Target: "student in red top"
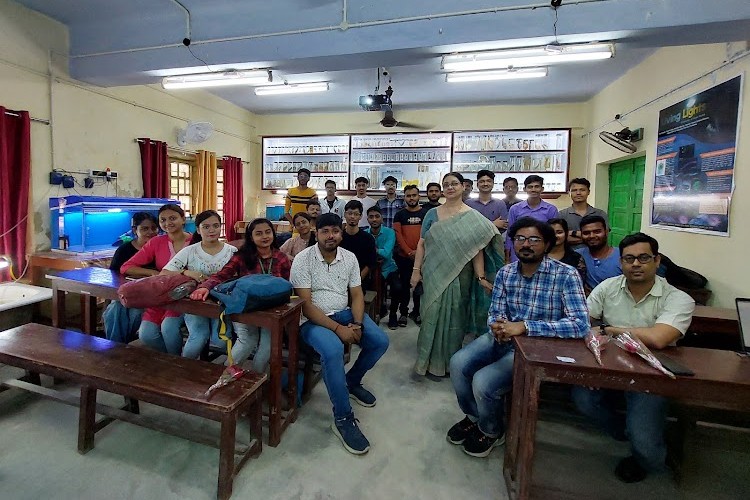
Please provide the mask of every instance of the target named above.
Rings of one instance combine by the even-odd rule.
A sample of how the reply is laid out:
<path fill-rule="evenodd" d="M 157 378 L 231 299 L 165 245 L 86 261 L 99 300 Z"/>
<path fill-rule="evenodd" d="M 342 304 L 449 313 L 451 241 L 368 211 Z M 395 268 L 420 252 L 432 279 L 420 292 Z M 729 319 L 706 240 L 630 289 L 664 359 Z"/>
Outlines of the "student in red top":
<path fill-rule="evenodd" d="M 161 228 L 166 234 L 152 238 L 132 257 L 122 265 L 119 271 L 127 276 L 142 277 L 157 275 L 177 252 L 190 244 L 191 234 L 184 231 L 185 217 L 184 210 L 177 204 L 166 204 L 159 209 L 158 216 L 158 221 Z M 182 351 L 182 337 L 179 331 L 184 319 L 180 313 L 154 307 L 145 309 L 139 331 L 139 337 L 144 344 L 153 349 L 171 354 L 180 355 Z M 198 280 L 200 273 L 193 271 L 186 271 L 185 275 Z"/>
<path fill-rule="evenodd" d="M 291 262 L 285 253 L 281 252 L 276 243 L 276 235 L 271 222 L 265 218 L 256 218 L 247 227 L 245 234 L 245 242 L 222 269 L 203 282 L 199 286 L 189 297 L 193 300 L 205 300 L 212 288 L 221 283 L 250 274 L 268 274 L 288 280 L 290 279 Z M 232 350 L 232 356 L 236 364 L 243 363 L 255 349 L 252 365 L 252 370 L 261 373 L 267 370 L 270 354 L 270 333 L 267 329 L 255 327 L 233 321 L 233 327 L 238 339 Z"/>

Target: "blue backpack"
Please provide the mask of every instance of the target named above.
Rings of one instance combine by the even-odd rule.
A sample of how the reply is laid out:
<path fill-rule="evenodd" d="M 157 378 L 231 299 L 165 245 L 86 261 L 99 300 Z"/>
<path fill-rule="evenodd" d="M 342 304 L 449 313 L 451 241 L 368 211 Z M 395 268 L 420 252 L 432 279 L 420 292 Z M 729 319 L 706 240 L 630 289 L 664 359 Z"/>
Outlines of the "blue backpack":
<path fill-rule="evenodd" d="M 232 314 L 266 309 L 288 303 L 292 294 L 292 284 L 285 279 L 266 274 L 251 274 L 216 286 L 210 291 L 210 295 L 222 303 L 226 314 Z"/>

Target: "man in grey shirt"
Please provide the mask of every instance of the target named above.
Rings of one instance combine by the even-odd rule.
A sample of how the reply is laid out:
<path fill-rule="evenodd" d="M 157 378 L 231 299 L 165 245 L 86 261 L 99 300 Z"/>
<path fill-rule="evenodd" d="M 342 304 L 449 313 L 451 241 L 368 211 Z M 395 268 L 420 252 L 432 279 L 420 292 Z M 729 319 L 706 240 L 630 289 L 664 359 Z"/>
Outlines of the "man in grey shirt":
<path fill-rule="evenodd" d="M 601 216 L 605 221 L 608 228 L 609 226 L 608 216 L 605 211 L 591 206 L 586 202 L 590 193 L 590 181 L 585 178 L 574 178 L 569 182 L 568 189 L 572 202 L 572 206 L 559 211 L 559 216 L 565 219 L 568 225 L 569 230 L 568 237 L 568 243 L 575 249 L 581 248 L 585 246 L 581 237 L 580 230 L 580 223 L 583 217 L 590 215 L 596 215 Z"/>

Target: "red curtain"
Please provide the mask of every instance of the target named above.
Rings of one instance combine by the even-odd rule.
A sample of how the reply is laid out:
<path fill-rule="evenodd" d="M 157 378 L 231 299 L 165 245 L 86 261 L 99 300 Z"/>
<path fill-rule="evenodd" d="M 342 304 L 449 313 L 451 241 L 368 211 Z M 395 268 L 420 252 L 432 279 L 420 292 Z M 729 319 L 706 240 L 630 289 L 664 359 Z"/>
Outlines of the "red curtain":
<path fill-rule="evenodd" d="M 224 174 L 224 207 L 225 229 L 227 241 L 232 241 L 240 238 L 235 231 L 234 225 L 238 221 L 243 220 L 244 216 L 243 184 L 242 173 L 242 162 L 240 158 L 225 156 L 222 162 Z"/>
<path fill-rule="evenodd" d="M 170 167 L 167 154 L 167 145 L 165 142 L 152 140 L 148 138 L 138 138 L 142 164 L 143 198 L 170 198 Z"/>
<path fill-rule="evenodd" d="M 26 265 L 26 239 L 29 210 L 31 140 L 30 135 L 30 117 L 27 111 L 12 111 L 0 106 L 0 184 L 6 192 L 0 199 L 0 254 L 10 256 L 15 267 L 15 275 L 20 276 Z M 8 269 L 2 271 L 1 280 L 9 277 Z"/>

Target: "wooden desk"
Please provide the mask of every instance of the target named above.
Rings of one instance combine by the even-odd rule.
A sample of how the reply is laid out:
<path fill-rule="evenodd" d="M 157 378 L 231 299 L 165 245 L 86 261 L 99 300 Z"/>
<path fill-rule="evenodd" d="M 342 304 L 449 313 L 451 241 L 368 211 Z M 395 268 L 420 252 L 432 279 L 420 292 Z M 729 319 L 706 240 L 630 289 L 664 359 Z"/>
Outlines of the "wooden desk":
<path fill-rule="evenodd" d="M 696 376 L 671 379 L 652 368 L 638 357 L 612 345 L 602 352 L 603 366 L 599 366 L 583 341 L 519 336 L 514 338 L 516 344 L 513 379 L 513 397 L 510 421 L 507 434 L 503 472 L 510 499 L 528 499 L 530 494 L 540 382 L 553 382 L 618 390 L 645 391 L 701 405 L 750 412 L 750 358 L 743 358 L 732 352 L 716 350 L 678 347 L 663 350 L 668 355 L 694 371 Z M 560 362 L 556 356 L 572 357 L 577 361 L 573 364 Z"/>
<path fill-rule="evenodd" d="M 271 349 L 268 399 L 269 409 L 269 445 L 274 447 L 279 444 L 281 435 L 288 425 L 297 418 L 297 379 L 299 323 L 303 300 L 294 298 L 289 304 L 271 309 L 229 316 L 232 320 L 268 329 L 271 333 Z M 95 324 L 96 297 L 118 301 L 117 288 L 125 281 L 125 277 L 108 269 L 94 268 L 83 268 L 47 276 L 52 281 L 53 295 L 53 327 L 64 328 L 65 309 L 64 300 L 65 292 L 79 293 L 86 298 L 84 307 L 85 321 L 84 333 L 93 333 Z M 161 307 L 167 309 L 214 318 L 218 318 L 222 309 L 216 302 L 201 302 L 184 299 Z M 283 359 L 282 350 L 283 335 L 286 329 L 288 340 L 288 377 L 287 398 L 290 408 L 286 413 L 282 409 L 282 388 L 281 379 Z"/>
<path fill-rule="evenodd" d="M 265 374 L 252 373 L 218 391 L 208 400 L 203 394 L 223 371 L 221 366 L 186 359 L 52 327 L 31 323 L 0 333 L 0 362 L 81 384 L 80 398 L 53 390 L 14 380 L 4 381 L 6 385 L 31 391 L 42 396 L 79 407 L 78 451 L 83 454 L 94 448 L 95 433 L 114 418 L 219 448 L 218 499 L 227 499 L 231 495 L 233 478 L 248 459 L 261 453 L 261 389 L 267 378 Z M 211 436 L 190 434 L 178 426 L 100 404 L 96 400 L 97 389 L 220 422 L 221 429 L 218 441 Z M 251 441 L 240 453 L 240 461 L 235 468 L 237 422 L 244 413 L 251 418 Z M 98 422 L 94 419 L 97 413 L 111 417 Z"/>
<path fill-rule="evenodd" d="M 78 269 L 88 267 L 97 267 L 108 268 L 112 257 L 93 256 L 89 254 L 83 254 L 79 255 L 60 252 L 46 251 L 48 252 L 40 252 L 29 255 L 29 265 L 30 277 L 32 284 L 39 286 L 43 286 L 42 281 L 48 269 L 59 271 Z"/>

